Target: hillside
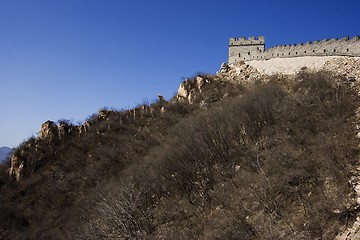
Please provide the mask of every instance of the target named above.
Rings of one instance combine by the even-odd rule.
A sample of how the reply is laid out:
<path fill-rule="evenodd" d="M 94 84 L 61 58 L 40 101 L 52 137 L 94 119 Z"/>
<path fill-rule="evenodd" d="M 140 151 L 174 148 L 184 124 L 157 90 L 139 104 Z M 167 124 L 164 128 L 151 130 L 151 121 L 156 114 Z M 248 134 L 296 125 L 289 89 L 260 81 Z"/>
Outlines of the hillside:
<path fill-rule="evenodd" d="M 79 126 L 66 120 L 48 121 L 43 124 L 38 137 L 29 139 L 19 146 L 8 163 L 0 165 L 0 239 L 333 239 L 353 224 L 358 213 L 354 184 L 359 152 L 359 141 L 356 135 L 359 103 L 357 82 L 349 81 L 354 73 L 347 69 L 357 69 L 358 60 L 338 58 L 330 62 L 326 61 L 315 71 L 303 68 L 294 75 L 278 74 L 272 75 L 245 64 L 222 67 L 221 73 L 214 75 L 201 75 L 186 80 L 180 85 L 177 96 L 166 102 L 161 96 L 157 102 L 142 105 L 130 110 L 101 109 Z"/>

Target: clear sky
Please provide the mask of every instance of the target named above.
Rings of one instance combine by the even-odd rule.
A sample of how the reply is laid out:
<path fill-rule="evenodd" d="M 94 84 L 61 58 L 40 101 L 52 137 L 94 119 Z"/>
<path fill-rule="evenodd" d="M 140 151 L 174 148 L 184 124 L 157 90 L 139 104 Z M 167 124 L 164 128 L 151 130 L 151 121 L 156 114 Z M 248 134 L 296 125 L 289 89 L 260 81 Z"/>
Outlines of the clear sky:
<path fill-rule="evenodd" d="M 182 78 L 194 76 L 197 72 L 215 73 L 222 62 L 227 61 L 227 51 L 229 37 L 265 35 L 267 47 L 282 44 L 289 44 L 329 38 L 360 35 L 360 0 L 296 1 L 264 0 L 250 1 L 232 0 L 228 1 L 202 0 L 127 0 L 0 0 L 0 146 L 14 147 L 33 135 L 37 135 L 42 123 L 47 120 L 69 119 L 74 122 L 82 121 L 102 107 L 125 108 L 132 107 L 146 100 L 153 101 L 158 93 L 168 98 L 174 95 Z"/>

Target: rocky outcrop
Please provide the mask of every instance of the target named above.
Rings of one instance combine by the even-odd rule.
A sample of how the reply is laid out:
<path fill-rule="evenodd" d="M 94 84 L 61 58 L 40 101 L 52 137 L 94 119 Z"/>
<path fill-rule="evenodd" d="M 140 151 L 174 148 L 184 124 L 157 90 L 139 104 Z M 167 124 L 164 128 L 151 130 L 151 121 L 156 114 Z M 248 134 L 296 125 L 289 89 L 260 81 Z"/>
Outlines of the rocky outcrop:
<path fill-rule="evenodd" d="M 10 178 L 12 178 L 18 181 L 23 177 L 25 171 L 28 166 L 34 164 L 35 160 L 32 156 L 29 156 L 29 152 L 31 152 L 35 149 L 36 153 L 41 151 L 37 145 L 38 141 L 38 140 L 34 138 L 30 138 L 27 143 L 23 145 L 16 149 L 12 156 L 11 155 L 10 167 L 7 171 Z"/>
<path fill-rule="evenodd" d="M 26 163 L 18 157 L 19 156 L 13 155 L 11 158 L 11 163 L 9 170 L 8 168 L 8 173 L 10 177 L 14 177 L 18 182 L 20 180 L 22 176 L 22 172 L 24 167 L 24 163 Z"/>
<path fill-rule="evenodd" d="M 27 143 L 18 147 L 15 151 L 11 158 L 10 164 L 10 168 L 7 170 L 9 177 L 14 179 L 18 181 L 23 178 L 24 174 L 31 172 L 35 165 L 42 161 L 42 157 L 41 156 L 44 148 L 65 138 L 72 134 L 75 128 L 72 124 L 65 120 L 60 120 L 58 125 L 52 121 L 48 120 L 41 125 L 41 128 L 39 133 L 38 138 L 30 138 Z"/>
<path fill-rule="evenodd" d="M 113 110 L 107 110 L 109 109 L 101 108 L 103 109 L 99 109 L 98 112 L 98 118 L 100 119 L 107 120 L 110 116 L 115 114 L 117 112 Z"/>
<path fill-rule="evenodd" d="M 220 76 L 230 78 L 230 80 L 241 81 L 258 79 L 261 75 L 256 68 L 253 67 L 243 61 L 240 61 L 233 64 L 229 65 L 222 64 L 217 74 Z"/>
<path fill-rule="evenodd" d="M 177 95 L 177 99 L 180 101 L 184 101 L 188 98 L 190 91 L 192 87 L 191 81 L 188 79 L 187 79 L 181 83 L 178 89 Z"/>
<path fill-rule="evenodd" d="M 202 99 L 203 88 L 204 88 L 206 84 L 210 83 L 210 79 L 202 76 L 198 76 L 193 79 L 194 80 L 187 79 L 181 83 L 178 89 L 177 97 L 176 97 L 178 101 L 185 102 L 190 103 L 188 104 L 193 104 L 196 102 L 200 103 L 200 101 L 204 99 Z"/>
<path fill-rule="evenodd" d="M 84 123 L 80 125 L 75 127 L 77 130 L 79 134 L 79 136 L 82 134 L 86 134 L 87 130 L 88 132 L 91 126 L 91 123 L 89 121 L 85 121 Z"/>
<path fill-rule="evenodd" d="M 195 81 L 196 87 L 199 92 L 201 92 L 202 89 L 205 84 L 205 79 L 203 77 L 197 76 L 199 77 L 196 77 Z"/>
<path fill-rule="evenodd" d="M 220 69 L 217 73 L 217 74 L 222 73 L 227 73 L 228 72 L 230 68 L 228 64 L 226 63 L 222 63 Z"/>
<path fill-rule="evenodd" d="M 58 126 L 52 121 L 48 120 L 41 125 L 41 129 L 39 135 L 39 139 L 43 140 L 47 140 L 51 141 L 56 138 L 57 138 L 59 134 L 58 133 Z"/>
<path fill-rule="evenodd" d="M 74 126 L 67 121 L 63 120 L 60 120 L 58 126 L 58 137 L 60 140 L 68 136 L 72 133 L 75 128 Z"/>

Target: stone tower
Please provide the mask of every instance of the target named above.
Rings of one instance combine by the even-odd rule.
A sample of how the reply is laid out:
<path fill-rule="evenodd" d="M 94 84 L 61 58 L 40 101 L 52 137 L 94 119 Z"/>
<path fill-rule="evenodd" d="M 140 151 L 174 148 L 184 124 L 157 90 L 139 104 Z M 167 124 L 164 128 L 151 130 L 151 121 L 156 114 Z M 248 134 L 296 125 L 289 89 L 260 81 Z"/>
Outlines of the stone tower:
<path fill-rule="evenodd" d="M 264 36 L 260 36 L 258 37 L 248 37 L 248 40 L 244 37 L 236 38 L 230 38 L 229 47 L 229 54 L 228 63 L 231 64 L 241 60 L 245 61 L 252 60 L 257 56 L 262 54 L 264 52 L 265 48 L 265 40 Z"/>

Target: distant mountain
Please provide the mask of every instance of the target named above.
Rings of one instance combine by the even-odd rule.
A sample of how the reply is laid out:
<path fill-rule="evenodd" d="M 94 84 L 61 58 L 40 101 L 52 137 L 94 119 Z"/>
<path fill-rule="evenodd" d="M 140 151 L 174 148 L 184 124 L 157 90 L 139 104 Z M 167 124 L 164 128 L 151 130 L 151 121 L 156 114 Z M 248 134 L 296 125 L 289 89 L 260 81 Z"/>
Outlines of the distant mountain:
<path fill-rule="evenodd" d="M 7 158 L 13 151 L 14 150 L 8 147 L 0 147 L 0 162 L 1 162 L 7 159 Z"/>

